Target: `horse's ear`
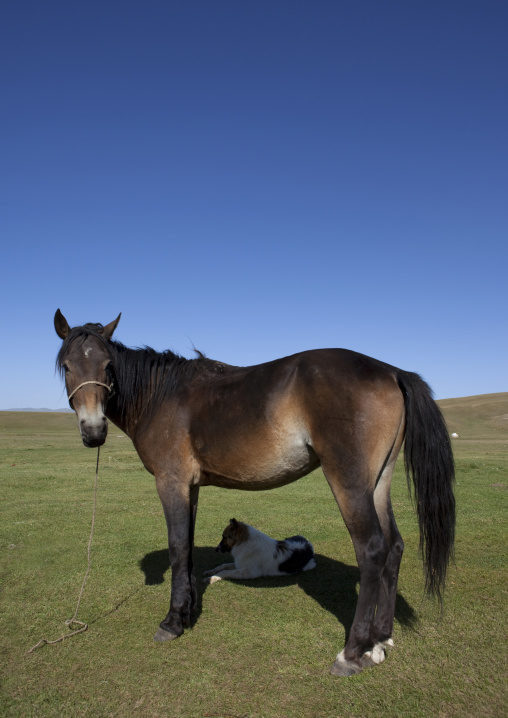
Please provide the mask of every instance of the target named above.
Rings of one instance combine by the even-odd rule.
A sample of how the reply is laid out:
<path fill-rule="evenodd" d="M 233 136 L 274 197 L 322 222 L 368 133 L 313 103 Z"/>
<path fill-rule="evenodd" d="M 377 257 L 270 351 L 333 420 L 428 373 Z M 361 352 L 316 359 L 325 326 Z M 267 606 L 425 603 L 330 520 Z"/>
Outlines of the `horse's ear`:
<path fill-rule="evenodd" d="M 57 335 L 64 341 L 70 332 L 70 328 L 67 321 L 59 309 L 57 309 L 54 318 L 54 324 Z"/>
<path fill-rule="evenodd" d="M 112 322 L 107 325 L 100 330 L 100 334 L 107 340 L 109 340 L 113 334 L 119 322 L 121 317 L 121 312 L 116 319 Z"/>

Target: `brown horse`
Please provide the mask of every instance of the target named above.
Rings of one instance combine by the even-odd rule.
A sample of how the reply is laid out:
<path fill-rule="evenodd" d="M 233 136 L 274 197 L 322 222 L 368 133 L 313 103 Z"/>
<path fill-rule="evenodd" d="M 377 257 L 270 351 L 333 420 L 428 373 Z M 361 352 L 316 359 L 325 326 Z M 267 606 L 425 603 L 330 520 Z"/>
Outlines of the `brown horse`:
<path fill-rule="evenodd" d="M 146 469 L 153 474 L 166 517 L 172 573 L 170 610 L 154 637 L 159 642 L 179 637 L 188 625 L 197 594 L 193 571 L 192 552 L 199 487 L 208 485 L 258 491 L 283 486 L 321 466 L 351 535 L 360 572 L 360 588 L 354 620 L 345 646 L 330 669 L 334 675 L 349 676 L 385 659 L 385 646 L 391 645 L 399 568 L 404 544 L 395 522 L 390 499 L 390 483 L 396 459 L 403 442 L 406 472 L 414 484 L 427 591 L 441 597 L 454 540 L 455 510 L 453 491 L 454 464 L 448 432 L 428 386 L 419 376 L 343 348 L 307 351 L 261 365 L 238 368 L 200 356 L 190 361 L 169 351 L 159 353 L 150 348 L 131 349 L 111 339 L 121 316 L 106 326 L 91 323 L 71 329 L 59 309 L 54 318 L 56 332 L 63 341 L 56 365 L 64 375 L 70 403 L 76 413 L 84 445 L 93 448 L 105 443 L 109 418 L 130 437 Z"/>

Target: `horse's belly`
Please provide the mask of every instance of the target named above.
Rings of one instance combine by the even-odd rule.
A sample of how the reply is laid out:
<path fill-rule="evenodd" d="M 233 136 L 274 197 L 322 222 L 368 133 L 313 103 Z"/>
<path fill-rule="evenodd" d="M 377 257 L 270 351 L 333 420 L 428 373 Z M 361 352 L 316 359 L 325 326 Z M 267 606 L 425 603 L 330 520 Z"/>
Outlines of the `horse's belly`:
<path fill-rule="evenodd" d="M 311 446 L 302 440 L 290 446 L 274 447 L 272 451 L 256 451 L 256 447 L 244 447 L 243 451 L 238 448 L 234 451 L 228 452 L 222 457 L 213 461 L 207 461 L 203 467 L 201 484 L 248 490 L 260 490 L 273 488 L 287 484 L 304 476 L 319 466 L 319 461 Z"/>

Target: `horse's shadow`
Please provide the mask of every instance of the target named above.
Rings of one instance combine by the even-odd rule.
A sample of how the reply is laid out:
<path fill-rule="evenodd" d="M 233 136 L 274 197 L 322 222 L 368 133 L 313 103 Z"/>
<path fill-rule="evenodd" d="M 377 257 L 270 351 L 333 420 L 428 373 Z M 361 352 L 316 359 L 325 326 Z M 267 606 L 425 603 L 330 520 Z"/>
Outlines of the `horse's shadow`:
<path fill-rule="evenodd" d="M 285 577 L 268 577 L 245 581 L 234 581 L 248 587 L 275 588 L 296 584 L 315 600 L 326 610 L 336 617 L 343 626 L 347 637 L 353 622 L 357 601 L 357 588 L 360 577 L 358 568 L 320 554 L 316 554 L 317 569 Z M 195 547 L 193 553 L 195 574 L 197 579 L 198 601 L 193 613 L 192 626 L 196 623 L 202 611 L 202 598 L 209 585 L 202 582 L 202 573 L 218 564 L 217 555 L 213 547 Z M 145 585 L 155 585 L 164 583 L 165 579 L 164 575 L 170 567 L 168 549 L 149 552 L 140 560 L 140 567 L 145 575 Z M 396 620 L 403 626 L 410 629 L 414 628 L 418 618 L 414 610 L 401 595 L 397 594 L 395 613 Z"/>

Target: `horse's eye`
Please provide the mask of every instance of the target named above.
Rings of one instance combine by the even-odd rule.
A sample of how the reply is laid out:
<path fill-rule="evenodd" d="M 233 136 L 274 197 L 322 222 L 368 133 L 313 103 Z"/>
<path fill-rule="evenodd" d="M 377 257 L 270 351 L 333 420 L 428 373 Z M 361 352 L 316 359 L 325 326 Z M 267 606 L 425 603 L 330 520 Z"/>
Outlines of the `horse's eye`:
<path fill-rule="evenodd" d="M 70 369 L 67 363 L 65 363 L 62 365 L 65 373 L 67 373 L 71 370 Z"/>

